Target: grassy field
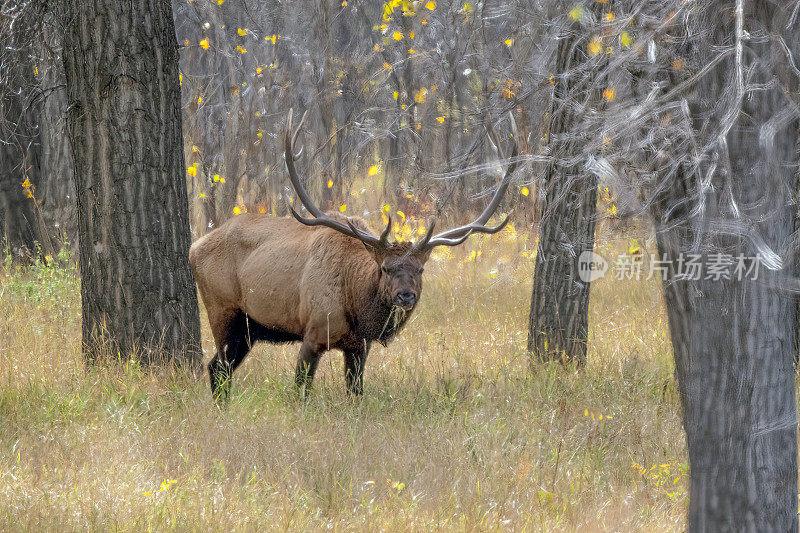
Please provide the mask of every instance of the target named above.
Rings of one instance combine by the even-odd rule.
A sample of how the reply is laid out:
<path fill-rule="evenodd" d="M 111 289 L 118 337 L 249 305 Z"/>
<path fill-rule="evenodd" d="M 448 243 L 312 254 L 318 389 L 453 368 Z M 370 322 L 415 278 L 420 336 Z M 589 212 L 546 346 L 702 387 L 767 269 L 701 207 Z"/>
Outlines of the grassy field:
<path fill-rule="evenodd" d="M 235 376 L 232 404 L 222 411 L 213 405 L 206 376 L 165 370 L 146 372 L 130 361 L 87 370 L 80 355 L 80 296 L 74 266 L 55 266 L 59 260 L 21 270 L 7 266 L 0 274 L 0 530 L 293 530 L 655 530 L 681 530 L 687 501 L 686 451 L 667 328 L 658 281 L 617 281 L 610 275 L 592 285 L 589 364 L 582 372 L 551 365 L 531 369 L 524 350 L 532 273 L 531 244 L 507 231 L 494 238 L 478 238 L 450 254 L 440 254 L 427 266 L 421 307 L 400 337 L 386 348 L 375 347 L 367 363 L 364 397 L 354 400 L 344 393 L 341 354 L 324 356 L 314 392 L 307 402 L 299 399 L 292 385 L 297 346 L 258 346 Z M 599 251 L 608 257 L 627 250 L 630 240 L 600 238 Z M 213 344 L 203 317 L 205 360 L 212 356 Z"/>

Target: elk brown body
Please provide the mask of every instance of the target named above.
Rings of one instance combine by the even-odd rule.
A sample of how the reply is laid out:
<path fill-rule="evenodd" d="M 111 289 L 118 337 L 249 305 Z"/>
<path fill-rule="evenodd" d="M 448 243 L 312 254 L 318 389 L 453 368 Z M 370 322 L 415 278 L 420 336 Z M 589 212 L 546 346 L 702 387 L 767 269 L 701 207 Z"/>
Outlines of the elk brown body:
<path fill-rule="evenodd" d="M 338 349 L 344 353 L 348 389 L 356 394 L 361 392 L 364 360 L 373 341 L 388 343 L 406 321 L 420 296 L 422 266 L 430 254 L 414 252 L 406 242 L 396 246 L 389 253 L 377 254 L 368 250 L 360 241 L 328 228 L 306 226 L 291 218 L 244 214 L 234 218 L 194 243 L 190 252 L 190 260 L 219 353 L 208 366 L 214 394 L 245 357 L 254 342 L 264 340 L 275 343 L 302 341 L 297 372 L 298 386 L 311 380 L 321 354 L 330 349 Z M 361 219 L 349 219 L 367 234 L 368 229 Z"/>
<path fill-rule="evenodd" d="M 356 395 L 362 393 L 364 365 L 371 345 L 375 340 L 385 345 L 399 332 L 415 308 L 421 295 L 423 266 L 435 246 L 460 244 L 473 233 L 495 233 L 503 228 L 508 218 L 496 227 L 484 226 L 495 211 L 507 187 L 515 164 L 510 165 L 503 180 L 486 209 L 474 222 L 433 236 L 434 223 L 430 224 L 426 235 L 417 243 L 388 241 L 391 219 L 379 238 L 373 234 L 363 219 L 324 212 L 314 205 L 296 173 L 293 147 L 300 128 L 292 136 L 290 111 L 285 138 L 285 156 L 289 177 L 299 199 L 314 218 L 304 218 L 292 209 L 293 218 L 242 213 L 198 240 L 191 247 L 189 260 L 205 306 L 217 350 L 208 367 L 212 391 L 216 399 L 228 398 L 231 374 L 241 363 L 254 343 L 262 340 L 274 343 L 301 342 L 296 372 L 296 384 L 304 390 L 310 386 L 321 355 L 327 350 L 338 349 L 344 353 L 345 378 L 348 390 Z"/>

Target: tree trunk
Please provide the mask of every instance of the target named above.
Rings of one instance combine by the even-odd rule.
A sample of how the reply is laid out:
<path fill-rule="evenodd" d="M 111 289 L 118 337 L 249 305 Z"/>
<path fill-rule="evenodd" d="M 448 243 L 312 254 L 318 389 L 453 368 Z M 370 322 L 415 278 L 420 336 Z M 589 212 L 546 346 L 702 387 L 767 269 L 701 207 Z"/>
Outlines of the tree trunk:
<path fill-rule="evenodd" d="M 710 71 L 687 98 L 697 134 L 711 149 L 698 170 L 687 161 L 675 183 L 664 189 L 653 205 L 660 254 L 668 261 L 669 270 L 664 287 L 689 453 L 691 487 L 688 521 L 689 531 L 798 531 L 797 480 L 797 446 L 794 360 L 798 302 L 790 290 L 797 292 L 797 249 L 789 244 L 797 228 L 796 205 L 790 204 L 791 191 L 798 191 L 797 168 L 798 117 L 797 112 L 798 79 L 791 76 L 783 51 L 771 39 L 780 37 L 795 58 L 800 54 L 800 31 L 785 28 L 790 14 L 766 2 L 748 4 L 743 20 L 750 37 L 741 60 L 749 78 L 739 86 L 735 54 L 731 54 Z M 736 33 L 734 2 L 717 3 L 707 9 L 701 25 L 710 30 L 708 41 L 697 46 L 698 64 L 707 64 L 723 48 L 734 46 Z M 746 258 L 762 254 L 758 271 L 717 280 L 707 275 L 719 252 L 733 256 L 732 272 L 740 254 Z M 702 277 L 688 276 L 686 260 L 688 254 L 701 254 Z M 745 93 L 745 83 L 760 87 Z"/>
<path fill-rule="evenodd" d="M 563 76 L 553 88 L 553 113 L 549 133 L 554 162 L 548 166 L 543 184 L 545 195 L 541 208 L 542 216 L 539 227 L 539 240 L 534 271 L 528 335 L 528 350 L 536 362 L 555 360 L 562 362 L 576 362 L 580 367 L 586 363 L 587 354 L 590 280 L 580 279 L 578 265 L 582 253 L 593 251 L 596 216 L 597 178 L 577 165 L 569 166 L 559 162 L 581 157 L 581 148 L 570 131 L 581 119 L 571 105 L 573 85 L 577 84 L 569 72 L 578 65 L 585 53 L 575 40 L 579 37 L 571 36 L 561 40 L 558 46 L 555 71 Z M 614 10 L 610 3 L 605 6 L 594 6 L 596 10 Z"/>
<path fill-rule="evenodd" d="M 79 236 L 84 350 L 89 361 L 95 359 L 104 343 L 127 358 L 134 351 L 144 362 L 170 356 L 181 362 L 199 363 L 200 332 L 196 290 L 187 260 L 190 238 L 182 138 L 177 46 L 170 3 L 153 0 L 119 2 L 112 0 L 64 0 L 65 39 L 64 55 L 69 113 L 67 122 L 75 170 Z"/>

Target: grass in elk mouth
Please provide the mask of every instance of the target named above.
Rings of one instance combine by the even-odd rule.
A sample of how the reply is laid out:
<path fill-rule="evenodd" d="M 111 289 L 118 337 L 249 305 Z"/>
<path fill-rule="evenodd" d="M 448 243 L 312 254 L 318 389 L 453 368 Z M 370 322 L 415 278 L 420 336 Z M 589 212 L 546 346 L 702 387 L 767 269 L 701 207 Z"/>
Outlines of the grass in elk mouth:
<path fill-rule="evenodd" d="M 379 339 L 382 339 L 387 330 L 390 331 L 397 332 L 400 327 L 404 322 L 407 315 L 407 311 L 401 307 L 396 305 L 393 305 L 382 330 L 378 336 Z M 391 328 L 388 327 L 391 323 Z"/>
<path fill-rule="evenodd" d="M 298 345 L 258 345 L 235 375 L 229 407 L 220 410 L 212 400 L 206 376 L 163 368 L 146 370 L 129 360 L 86 369 L 80 354 L 80 293 L 73 264 L 7 269 L 0 277 L 0 530 L 298 529 L 391 530 L 470 529 L 543 529 L 680 530 L 683 526 L 686 501 L 685 452 L 666 325 L 657 281 L 603 279 L 592 285 L 590 361 L 581 372 L 553 364 L 532 368 L 524 351 L 532 269 L 531 245 L 502 233 L 493 239 L 478 239 L 468 247 L 431 260 L 426 272 L 424 297 L 395 341 L 372 350 L 367 363 L 364 394 L 357 399 L 345 393 L 341 356 L 333 352 L 322 359 L 312 394 L 304 401 L 295 391 L 293 374 Z M 601 253 L 627 249 L 627 240 L 600 242 Z M 210 333 L 204 328 L 204 349 L 209 360 L 214 349 Z"/>

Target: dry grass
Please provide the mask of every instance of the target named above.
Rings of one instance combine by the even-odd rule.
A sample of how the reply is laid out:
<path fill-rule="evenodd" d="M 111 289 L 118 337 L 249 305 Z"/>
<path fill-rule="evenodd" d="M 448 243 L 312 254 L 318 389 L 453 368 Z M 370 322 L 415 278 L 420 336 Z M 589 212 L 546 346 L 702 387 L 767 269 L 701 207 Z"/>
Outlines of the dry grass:
<path fill-rule="evenodd" d="M 685 445 L 658 282 L 601 280 L 592 287 L 590 364 L 580 373 L 554 365 L 531 369 L 524 354 L 532 263 L 521 242 L 506 235 L 498 240 L 479 239 L 450 258 L 430 263 L 421 308 L 397 341 L 370 354 L 363 397 L 355 401 L 345 394 L 339 353 L 325 355 L 312 398 L 302 402 L 291 386 L 296 346 L 258 346 L 236 375 L 231 406 L 223 411 L 213 406 L 206 377 L 166 371 L 144 372 L 134 364 L 121 362 L 108 368 L 85 369 L 79 352 L 79 289 L 72 268 L 40 266 L 0 274 L 0 529 L 5 530 L 209 530 L 316 529 L 357 530 L 681 530 L 686 503 Z M 628 240 L 601 242 L 601 251 L 623 251 Z M 208 359 L 214 347 L 204 323 L 204 345 Z M 484 250 L 471 262 L 471 250 Z"/>

